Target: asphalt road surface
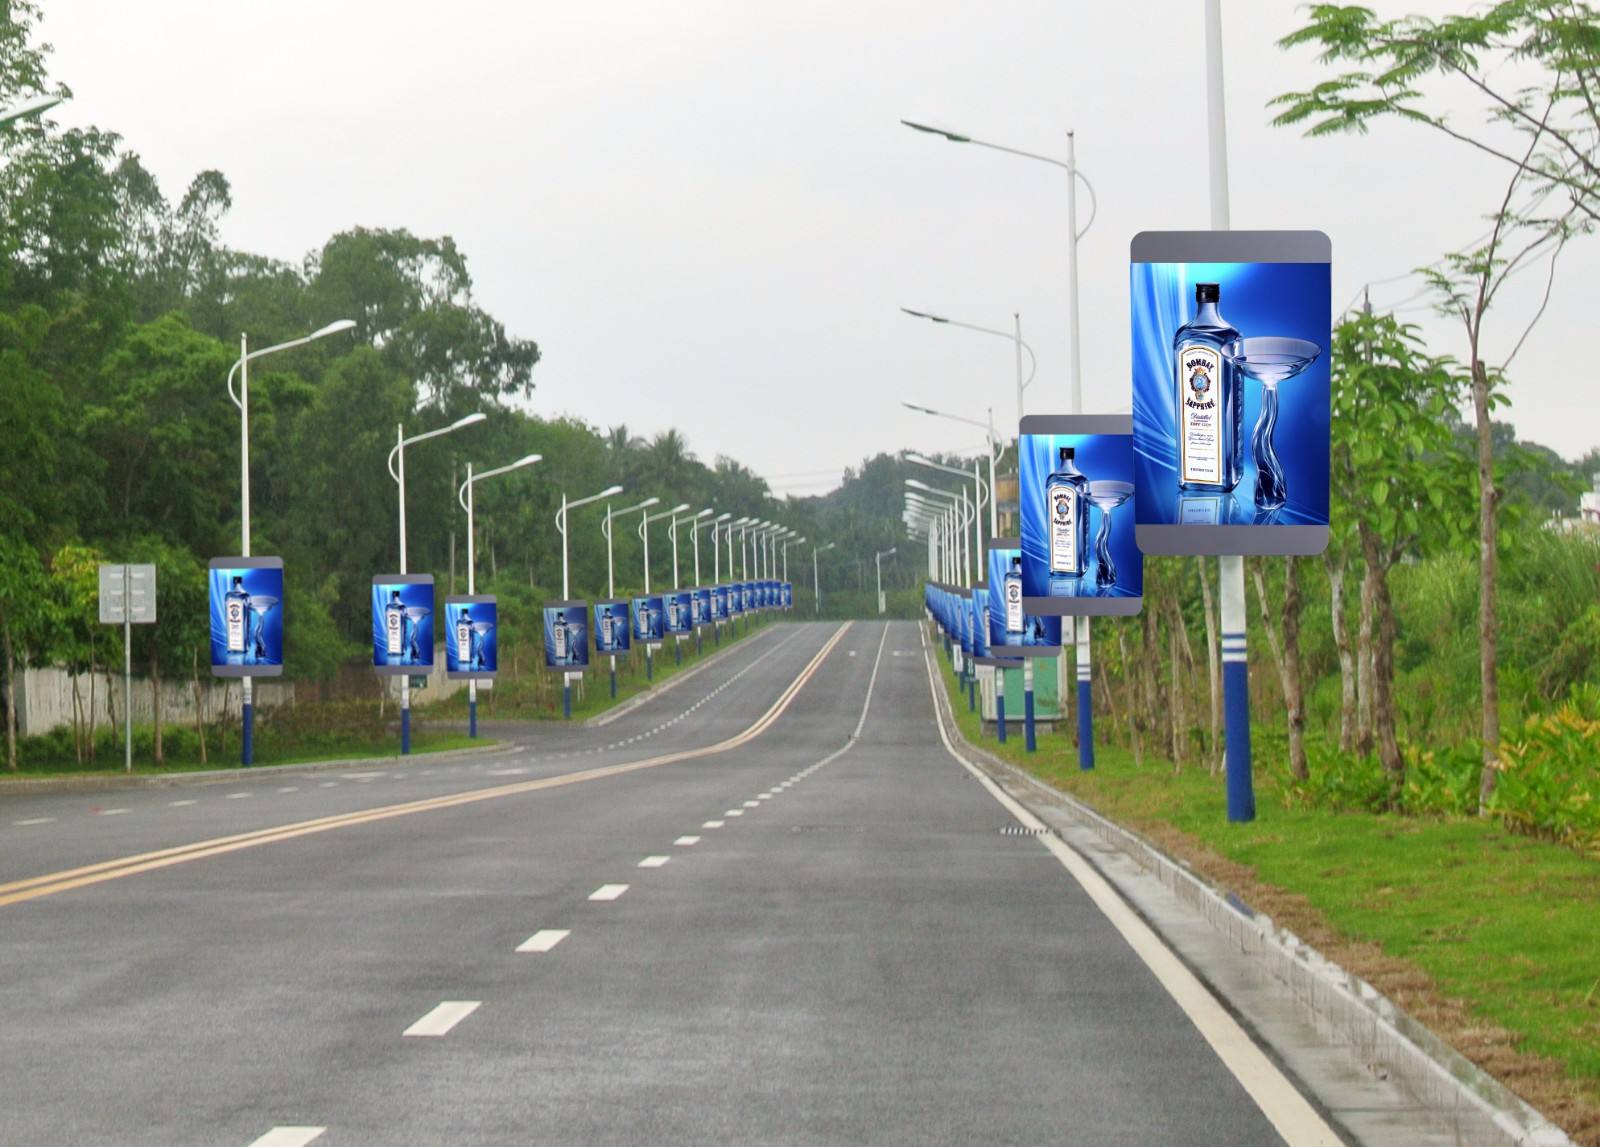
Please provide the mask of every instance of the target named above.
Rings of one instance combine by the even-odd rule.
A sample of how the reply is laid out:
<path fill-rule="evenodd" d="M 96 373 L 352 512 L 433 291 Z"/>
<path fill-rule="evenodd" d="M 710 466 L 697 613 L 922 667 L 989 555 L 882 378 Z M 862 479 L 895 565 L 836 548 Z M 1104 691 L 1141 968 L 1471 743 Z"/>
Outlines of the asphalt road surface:
<path fill-rule="evenodd" d="M 0 797 L 0 1143 L 154 1145 L 733 1144 L 1169 1144 L 1195 1147 L 1336 1142 L 1314 1110 L 1210 999 L 1069 868 L 1058 843 L 1016 832 L 1018 817 L 941 742 L 922 634 L 913 623 L 773 625 L 691 679 L 603 728 L 520 726 L 510 751 L 357 770 L 248 776 L 225 783 L 105 793 Z"/>

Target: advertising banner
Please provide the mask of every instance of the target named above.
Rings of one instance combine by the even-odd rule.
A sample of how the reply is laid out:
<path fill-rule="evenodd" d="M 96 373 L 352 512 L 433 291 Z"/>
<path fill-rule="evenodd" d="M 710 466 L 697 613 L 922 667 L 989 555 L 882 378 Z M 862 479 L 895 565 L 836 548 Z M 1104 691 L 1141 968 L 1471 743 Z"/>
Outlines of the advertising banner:
<path fill-rule="evenodd" d="M 1201 555 L 1313 555 L 1325 549 L 1328 537 L 1330 440 L 1331 242 L 1316 231 L 1140 232 L 1131 243 L 1132 381 L 1136 542 L 1146 554 Z"/>
<path fill-rule="evenodd" d="M 678 590 L 664 596 L 666 604 L 666 633 L 674 635 L 685 635 L 692 632 L 692 596 L 689 590 Z"/>
<path fill-rule="evenodd" d="M 1128 415 L 1024 416 L 1019 437 L 1019 499 L 1024 607 L 1031 615 L 1126 616 L 1138 613 L 1142 602 L 1143 557 L 1135 538 L 1132 420 Z"/>
<path fill-rule="evenodd" d="M 447 677 L 454 679 L 490 679 L 497 673 L 497 601 L 493 595 L 446 596 L 444 629 Z"/>
<path fill-rule="evenodd" d="M 751 583 L 745 582 L 739 582 L 732 587 L 737 594 L 739 603 L 737 612 L 746 613 L 751 612 L 753 608 L 753 591 Z"/>
<path fill-rule="evenodd" d="M 632 601 L 633 611 L 633 634 L 636 641 L 646 645 L 659 645 L 663 640 L 665 629 L 665 606 L 663 598 L 659 595 L 635 596 Z"/>
<path fill-rule="evenodd" d="M 372 586 L 373 666 L 378 675 L 408 675 L 428 672 L 434 664 L 434 583 L 431 575 L 412 575 L 393 574 L 374 576 Z"/>
<path fill-rule="evenodd" d="M 571 672 L 580 672 L 588 667 L 589 659 L 588 603 L 582 600 L 546 602 L 543 608 L 545 663 L 547 669 Z"/>
<path fill-rule="evenodd" d="M 793 583 L 785 582 L 781 586 L 782 602 L 783 608 L 787 610 L 793 608 Z"/>
<path fill-rule="evenodd" d="M 730 617 L 739 615 L 743 613 L 743 597 L 740 583 L 733 583 L 727 586 L 727 606 Z"/>
<path fill-rule="evenodd" d="M 225 557 L 211 559 L 209 573 L 209 601 L 212 674 L 219 677 L 277 676 L 283 673 L 283 564 L 280 557 Z"/>
<path fill-rule="evenodd" d="M 987 585 L 980 585 L 973 588 L 972 593 L 975 628 L 973 655 L 975 664 L 1004 668 L 1017 667 L 1022 664 L 1021 659 L 1016 657 L 996 657 L 989 641 L 994 603 Z"/>
<path fill-rule="evenodd" d="M 607 599 L 594 602 L 594 642 L 596 655 L 616 655 L 628 653 L 631 647 L 630 604 L 626 599 Z"/>
<path fill-rule="evenodd" d="M 1031 614 L 1024 606 L 1020 539 L 992 539 L 987 544 L 986 583 L 990 589 L 990 628 L 986 639 L 993 656 L 1053 656 L 1060 652 L 1062 627 L 1060 616 Z"/>
<path fill-rule="evenodd" d="M 712 619 L 711 592 L 710 588 L 697 588 L 692 591 L 692 623 L 697 628 L 710 623 Z"/>
<path fill-rule="evenodd" d="M 727 620 L 729 615 L 728 586 L 716 586 L 711 591 L 711 617 L 714 622 L 719 622 Z"/>

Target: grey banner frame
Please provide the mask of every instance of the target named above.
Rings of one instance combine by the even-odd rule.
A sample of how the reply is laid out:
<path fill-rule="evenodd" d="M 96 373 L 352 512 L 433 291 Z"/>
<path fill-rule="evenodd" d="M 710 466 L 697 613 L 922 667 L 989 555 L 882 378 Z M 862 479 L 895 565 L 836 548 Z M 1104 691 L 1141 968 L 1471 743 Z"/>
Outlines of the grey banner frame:
<path fill-rule="evenodd" d="M 540 606 L 540 665 L 546 672 L 568 674 L 580 677 L 586 673 L 589 664 L 578 666 L 552 666 L 548 664 L 543 634 L 545 611 L 552 608 L 566 609 L 581 607 L 583 611 L 585 631 L 589 629 L 592 623 L 592 619 L 589 613 L 590 602 L 585 599 L 544 601 Z M 593 647 L 592 637 L 586 637 L 586 641 Z M 592 662 L 592 658 L 586 657 L 586 661 Z"/>
<path fill-rule="evenodd" d="M 1011 656 L 1000 660 L 1013 661 L 1027 657 L 1056 657 L 1062 653 L 1064 645 L 1044 646 L 1015 646 L 1009 645 L 995 646 L 992 642 L 988 642 L 991 653 L 998 649 L 1006 649 Z M 997 537 L 986 540 L 984 548 L 985 552 L 984 569 L 988 569 L 988 553 L 992 550 L 1020 550 L 1020 537 L 1003 538 Z M 1051 614 L 1037 614 L 1037 616 L 1056 616 Z M 1024 597 L 1024 611 L 1026 614 L 1026 599 Z"/>
<path fill-rule="evenodd" d="M 487 603 L 495 603 L 497 611 L 497 595 L 474 595 L 447 595 L 444 599 L 444 605 L 458 604 L 467 605 Z M 450 672 L 447 667 L 445 675 L 448 680 L 475 680 L 479 681 L 492 680 L 497 676 L 497 671 L 486 671 L 480 672 L 462 671 Z M 443 637 L 446 641 L 450 640 L 448 633 Z M 448 654 L 445 662 L 448 667 Z"/>
<path fill-rule="evenodd" d="M 426 584 L 431 586 L 435 584 L 435 578 L 430 574 L 393 574 L 389 575 L 374 575 L 372 585 L 409 585 Z M 431 664 L 427 666 L 373 666 L 374 674 L 381 676 L 427 676 L 435 666 Z M 437 595 L 435 595 L 435 605 L 437 605 Z"/>
<path fill-rule="evenodd" d="M 1134 236 L 1130 244 L 1130 263 L 1230 262 L 1241 263 L 1331 263 L 1331 239 L 1324 232 L 1313 230 L 1276 231 L 1143 231 Z M 1317 556 L 1327 548 L 1330 532 L 1328 525 L 1215 525 L 1136 522 L 1136 542 L 1146 556 Z"/>
<path fill-rule="evenodd" d="M 254 557 L 214 557 L 208 561 L 208 571 L 219 569 L 284 569 L 283 558 L 274 556 Z M 211 675 L 217 678 L 238 679 L 248 677 L 281 677 L 286 669 L 283 665 L 271 666 L 221 665 L 212 664 Z M 287 645 L 287 635 L 285 631 L 285 645 Z"/>

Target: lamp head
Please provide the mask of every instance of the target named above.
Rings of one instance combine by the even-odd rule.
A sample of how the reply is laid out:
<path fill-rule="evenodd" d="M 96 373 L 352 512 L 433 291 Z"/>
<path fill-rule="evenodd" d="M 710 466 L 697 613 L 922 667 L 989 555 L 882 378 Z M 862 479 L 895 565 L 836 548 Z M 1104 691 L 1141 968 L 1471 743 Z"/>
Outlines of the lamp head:
<path fill-rule="evenodd" d="M 487 415 L 482 412 L 476 412 L 459 419 L 450 425 L 449 430 L 455 430 L 473 424 L 484 421 Z"/>
<path fill-rule="evenodd" d="M 342 319 L 328 324 L 309 335 L 308 339 L 313 340 L 355 328 L 356 324 L 354 320 Z"/>
<path fill-rule="evenodd" d="M 945 324 L 949 322 L 948 318 L 927 312 L 923 312 L 909 308 L 901 307 L 901 311 L 913 317 L 923 318 L 936 323 Z"/>
<path fill-rule="evenodd" d="M 619 485 L 613 485 L 604 490 L 599 496 L 602 497 L 609 497 L 623 492 L 623 486 Z"/>
<path fill-rule="evenodd" d="M 659 504 L 659 496 L 652 496 L 639 504 L 639 509 L 646 509 L 652 506 Z"/>
<path fill-rule="evenodd" d="M 690 508 L 687 503 L 679 503 L 668 512 L 675 515 Z"/>
<path fill-rule="evenodd" d="M 714 508 L 707 507 L 694 516 L 697 519 L 704 518 L 714 513 Z"/>
<path fill-rule="evenodd" d="M 970 138 L 950 130 L 903 119 L 899 121 L 904 125 L 919 132 L 940 136 L 951 142 L 961 143 L 970 142 Z"/>
<path fill-rule="evenodd" d="M 542 460 L 542 455 L 535 453 L 523 457 L 512 464 L 510 468 L 517 468 L 536 463 Z"/>
<path fill-rule="evenodd" d="M 732 512 L 725 512 L 715 518 L 713 522 L 720 522 L 727 521 L 732 518 Z"/>

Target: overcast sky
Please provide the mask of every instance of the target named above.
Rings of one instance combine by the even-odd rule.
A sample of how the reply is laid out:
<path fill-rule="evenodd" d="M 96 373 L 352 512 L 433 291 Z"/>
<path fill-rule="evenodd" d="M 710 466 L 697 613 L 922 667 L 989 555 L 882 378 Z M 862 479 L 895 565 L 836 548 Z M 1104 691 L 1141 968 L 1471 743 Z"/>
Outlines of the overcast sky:
<path fill-rule="evenodd" d="M 727 453 L 769 478 L 776 492 L 822 493 L 844 469 L 883 449 L 976 450 L 982 433 L 900 408 L 901 397 L 1015 426 L 1014 356 L 1009 342 L 906 318 L 901 304 L 1000 328 L 1017 312 L 1040 361 L 1028 412 L 1067 412 L 1066 175 L 1056 168 L 909 132 L 899 118 L 926 119 L 1023 150 L 1060 154 L 1074 127 L 1079 165 L 1099 193 L 1100 213 L 1080 246 L 1085 409 L 1128 410 L 1127 242 L 1136 231 L 1208 225 L 1202 1 L 972 0 L 608 0 L 286 0 L 248 5 L 202 0 L 47 0 L 44 38 L 55 45 L 52 72 L 76 93 L 58 119 L 119 130 L 175 200 L 196 170 L 218 167 L 231 179 L 235 205 L 223 228 L 229 245 L 296 261 L 338 230 L 365 224 L 454 237 L 468 256 L 481 304 L 543 349 L 532 409 L 649 435 L 677 425 L 704 461 Z M 1324 76 L 1308 52 L 1282 53 L 1273 42 L 1298 24 L 1300 6 L 1279 0 L 1226 0 L 1224 17 L 1234 227 L 1323 229 L 1333 238 L 1335 306 L 1344 307 L 1368 281 L 1379 308 L 1413 296 L 1418 280 L 1388 281 L 1480 235 L 1502 177 L 1498 168 L 1422 128 L 1385 124 L 1368 136 L 1313 141 L 1269 124 L 1268 99 Z M 1599 237 L 1579 241 L 1562 257 L 1550 310 L 1513 365 L 1510 418 L 1521 433 L 1573 457 L 1600 443 L 1600 393 L 1588 354 L 1600 253 Z M 1517 279 L 1490 334 L 1491 350 L 1503 356 L 1538 302 L 1542 273 Z M 1458 329 L 1413 309 L 1438 353 L 1466 354 Z M 1466 0 L 1372 0 L 1388 12 L 1460 10 Z"/>

